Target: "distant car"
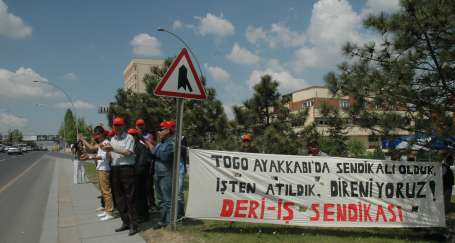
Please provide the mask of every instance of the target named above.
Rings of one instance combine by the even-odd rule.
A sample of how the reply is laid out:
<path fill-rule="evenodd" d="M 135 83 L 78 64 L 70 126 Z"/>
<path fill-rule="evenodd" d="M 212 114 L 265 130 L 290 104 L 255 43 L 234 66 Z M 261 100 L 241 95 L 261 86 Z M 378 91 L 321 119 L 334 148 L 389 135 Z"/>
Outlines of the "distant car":
<path fill-rule="evenodd" d="M 22 154 L 22 150 L 20 148 L 12 146 L 11 146 L 7 148 L 7 151 L 8 155 L 15 154 Z"/>
<path fill-rule="evenodd" d="M 32 151 L 32 146 L 27 146 L 26 149 L 28 151 Z"/>

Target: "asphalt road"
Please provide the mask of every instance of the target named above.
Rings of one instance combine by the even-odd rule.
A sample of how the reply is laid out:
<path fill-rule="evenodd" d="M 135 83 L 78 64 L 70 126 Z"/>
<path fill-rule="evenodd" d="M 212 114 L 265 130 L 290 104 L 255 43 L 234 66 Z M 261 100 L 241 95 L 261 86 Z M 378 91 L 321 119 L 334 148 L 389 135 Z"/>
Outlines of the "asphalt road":
<path fill-rule="evenodd" d="M 0 154 L 0 243 L 18 243 L 39 242 L 44 213 L 45 212 L 55 160 L 45 155 L 45 152 L 29 152 L 22 155 L 14 155 Z"/>

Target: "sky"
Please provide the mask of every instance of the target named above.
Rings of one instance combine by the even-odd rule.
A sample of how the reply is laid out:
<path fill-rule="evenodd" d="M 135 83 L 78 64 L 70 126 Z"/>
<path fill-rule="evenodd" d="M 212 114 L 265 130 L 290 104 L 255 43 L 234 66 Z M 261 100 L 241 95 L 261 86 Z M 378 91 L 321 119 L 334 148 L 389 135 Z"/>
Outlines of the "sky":
<path fill-rule="evenodd" d="M 115 93 L 123 84 L 123 70 L 132 58 L 164 58 L 176 56 L 183 45 L 168 33 L 156 31 L 160 26 L 182 37 L 190 46 L 201 66 L 203 74 L 207 77 L 207 86 L 215 88 L 228 116 L 232 117 L 232 106 L 240 104 L 253 95 L 252 87 L 259 82 L 262 75 L 269 74 L 280 83 L 279 91 L 283 94 L 314 85 L 324 85 L 323 77 L 328 72 L 336 70 L 336 65 L 345 60 L 341 53 L 341 47 L 348 41 L 361 44 L 380 39 L 377 34 L 363 28 L 362 19 L 369 14 L 390 13 L 399 9 L 398 0 L 326 0 L 312 1 L 286 0 L 214 1 L 139 0 L 131 1 L 109 0 L 86 1 L 76 0 L 43 0 L 39 1 L 17 0 L 0 0 L 0 133 L 4 133 L 13 128 L 21 129 L 25 135 L 56 134 L 62 123 L 65 110 L 70 107 L 67 96 L 73 100 L 78 118 L 82 117 L 90 124 L 106 123 L 105 114 L 98 114 L 98 107 L 107 105 L 114 100 Z M 66 95 L 54 86 L 64 90 Z"/>

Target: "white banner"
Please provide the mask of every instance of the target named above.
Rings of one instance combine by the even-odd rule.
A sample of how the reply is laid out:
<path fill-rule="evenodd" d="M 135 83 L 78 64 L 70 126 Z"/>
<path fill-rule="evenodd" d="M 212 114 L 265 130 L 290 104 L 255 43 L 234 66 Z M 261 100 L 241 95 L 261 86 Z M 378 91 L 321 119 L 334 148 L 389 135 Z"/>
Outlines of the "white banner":
<path fill-rule="evenodd" d="M 190 149 L 189 198 L 186 211 L 186 217 L 202 219 L 310 226 L 335 227 L 445 227 L 445 222 L 441 163 L 419 162 L 408 162 L 373 160 L 347 158 L 302 156 L 245 153 L 221 151 L 198 150 Z"/>

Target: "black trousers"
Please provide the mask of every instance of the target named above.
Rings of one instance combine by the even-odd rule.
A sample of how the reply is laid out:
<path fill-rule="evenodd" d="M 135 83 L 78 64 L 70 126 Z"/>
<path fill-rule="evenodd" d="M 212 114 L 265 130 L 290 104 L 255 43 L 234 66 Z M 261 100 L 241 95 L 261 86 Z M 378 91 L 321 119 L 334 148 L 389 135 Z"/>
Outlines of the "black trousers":
<path fill-rule="evenodd" d="M 133 166 L 112 166 L 112 183 L 114 195 L 116 206 L 120 214 L 123 224 L 132 226 L 137 228 L 138 222 L 138 218 L 136 209 L 137 191 L 137 179 L 135 174 L 135 170 Z"/>
<path fill-rule="evenodd" d="M 137 194 L 136 207 L 139 219 L 142 220 L 148 220 L 149 216 L 149 214 L 148 209 L 149 209 L 148 205 L 147 188 L 148 188 L 147 183 L 147 170 L 144 170 L 137 174 L 137 189 L 136 187 Z"/>

